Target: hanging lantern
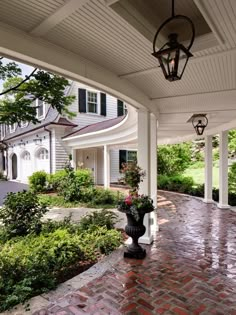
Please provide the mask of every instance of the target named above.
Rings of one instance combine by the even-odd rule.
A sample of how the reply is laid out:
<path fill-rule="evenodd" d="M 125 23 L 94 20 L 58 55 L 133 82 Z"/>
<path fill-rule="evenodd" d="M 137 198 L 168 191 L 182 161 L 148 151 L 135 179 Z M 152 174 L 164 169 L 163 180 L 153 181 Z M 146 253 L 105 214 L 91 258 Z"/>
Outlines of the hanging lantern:
<path fill-rule="evenodd" d="M 193 115 L 192 122 L 192 123 L 197 135 L 203 135 L 205 129 L 208 124 L 208 120 L 206 116 L 206 114 L 199 114 L 197 115 Z"/>
<path fill-rule="evenodd" d="M 153 51 L 152 55 L 158 59 L 161 68 L 166 79 L 170 81 L 170 82 L 175 81 L 181 79 L 189 59 L 189 58 L 193 56 L 190 51 L 191 48 L 194 41 L 195 35 L 195 30 L 194 25 L 190 18 L 183 15 L 175 15 L 174 10 L 174 0 L 172 0 L 172 15 L 168 20 L 164 21 L 157 31 L 153 43 Z M 178 33 L 172 33 L 168 35 L 169 41 L 165 44 L 164 44 L 160 50 L 156 51 L 156 41 L 160 32 L 166 25 L 174 20 L 179 20 L 181 19 L 187 21 L 190 25 L 192 33 L 192 38 L 187 48 L 185 46 L 178 42 Z"/>

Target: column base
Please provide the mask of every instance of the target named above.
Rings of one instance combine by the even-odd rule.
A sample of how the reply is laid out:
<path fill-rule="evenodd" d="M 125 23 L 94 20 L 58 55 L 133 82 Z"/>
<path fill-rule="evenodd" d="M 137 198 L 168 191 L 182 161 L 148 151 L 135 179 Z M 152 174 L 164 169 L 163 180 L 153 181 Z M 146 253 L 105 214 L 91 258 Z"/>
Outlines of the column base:
<path fill-rule="evenodd" d="M 230 209 L 230 206 L 226 204 L 218 204 L 217 207 L 221 209 Z"/>
<path fill-rule="evenodd" d="M 214 200 L 212 199 L 203 199 L 203 202 L 208 204 L 213 203 L 214 203 Z"/>
<path fill-rule="evenodd" d="M 139 238 L 139 243 L 141 244 L 145 244 L 149 245 L 153 243 L 153 235 L 149 235 L 151 236 L 144 236 Z"/>

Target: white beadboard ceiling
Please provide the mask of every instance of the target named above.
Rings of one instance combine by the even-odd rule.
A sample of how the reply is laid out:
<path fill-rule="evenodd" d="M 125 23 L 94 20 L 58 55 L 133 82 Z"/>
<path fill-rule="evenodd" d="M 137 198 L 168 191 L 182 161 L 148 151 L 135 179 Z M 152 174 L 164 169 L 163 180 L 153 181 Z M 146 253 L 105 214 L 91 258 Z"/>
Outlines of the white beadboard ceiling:
<path fill-rule="evenodd" d="M 62 48 L 86 58 L 109 70 L 127 82 L 130 82 L 144 93 L 152 102 L 153 106 L 159 110 L 159 138 L 166 140 L 193 134 L 192 126 L 185 121 L 194 113 L 203 111 L 208 114 L 210 129 L 236 119 L 236 0 L 176 0 L 176 13 L 185 14 L 193 19 L 197 29 L 197 42 L 194 48 L 194 57 L 191 58 L 181 81 L 171 83 L 165 80 L 156 60 L 152 55 L 152 36 L 159 23 L 170 15 L 171 0 L 125 0 L 115 1 L 111 6 L 107 5 L 108 0 L 77 0 L 74 11 L 69 11 L 55 23 L 55 12 L 62 11 L 64 6 L 70 2 L 76 3 L 74 0 L 1 0 L 0 20 L 5 23 L 37 38 L 37 28 L 47 21 L 42 33 L 38 33 L 42 39 Z"/>

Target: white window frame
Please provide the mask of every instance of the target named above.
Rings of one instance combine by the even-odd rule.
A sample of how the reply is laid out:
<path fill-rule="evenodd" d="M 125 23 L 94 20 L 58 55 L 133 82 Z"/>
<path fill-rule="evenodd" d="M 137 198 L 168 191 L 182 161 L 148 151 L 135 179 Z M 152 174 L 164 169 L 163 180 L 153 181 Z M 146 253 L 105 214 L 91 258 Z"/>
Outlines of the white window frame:
<path fill-rule="evenodd" d="M 48 160 L 49 158 L 49 151 L 45 148 L 43 148 L 39 150 L 38 155 L 38 159 L 41 160 Z"/>
<path fill-rule="evenodd" d="M 15 132 L 16 128 L 16 123 L 11 124 L 9 125 L 9 129 L 10 133 L 11 133 Z M 12 128 L 12 126 L 13 126 L 13 127 Z"/>
<path fill-rule="evenodd" d="M 28 126 L 28 122 L 26 121 L 21 121 L 20 123 L 20 127 L 23 128 L 27 127 Z"/>
<path fill-rule="evenodd" d="M 97 91 L 91 90 L 86 90 L 86 113 L 93 115 L 99 115 L 100 111 L 100 102 L 99 93 Z M 89 97 L 89 93 L 93 93 L 96 94 L 97 101 L 96 106 L 96 112 L 90 112 L 89 109 L 88 99 Z"/>
<path fill-rule="evenodd" d="M 31 161 L 31 155 L 29 151 L 25 151 L 23 155 L 22 154 L 22 159 L 25 160 L 29 161 L 30 159 Z M 25 158 L 26 157 L 28 158 Z"/>
<path fill-rule="evenodd" d="M 136 157 L 137 155 L 137 150 L 128 150 L 130 149 L 126 150 L 126 163 L 132 162 L 131 163 L 135 160 L 128 160 L 129 152 L 136 152 Z"/>
<path fill-rule="evenodd" d="M 45 103 L 43 100 L 43 115 L 39 116 L 39 110 L 38 105 L 39 107 L 39 101 L 41 100 L 37 99 L 36 101 L 37 113 L 37 117 L 40 121 L 41 120 L 45 118 Z"/>

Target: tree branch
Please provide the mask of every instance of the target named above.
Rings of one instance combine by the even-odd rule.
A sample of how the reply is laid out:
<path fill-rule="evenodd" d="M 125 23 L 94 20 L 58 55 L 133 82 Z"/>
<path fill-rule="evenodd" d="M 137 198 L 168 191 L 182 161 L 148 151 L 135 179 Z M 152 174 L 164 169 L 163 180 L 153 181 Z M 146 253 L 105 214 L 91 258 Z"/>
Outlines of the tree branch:
<path fill-rule="evenodd" d="M 34 74 L 37 70 L 37 68 L 35 68 L 28 77 L 27 75 L 26 78 L 20 82 L 20 83 L 15 86 L 4 91 L 0 93 L 0 96 L 8 93 L 11 91 L 13 91 L 20 87 L 21 85 L 29 80 L 31 76 L 35 75 Z"/>

